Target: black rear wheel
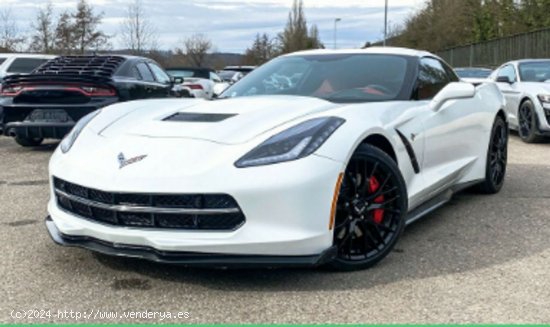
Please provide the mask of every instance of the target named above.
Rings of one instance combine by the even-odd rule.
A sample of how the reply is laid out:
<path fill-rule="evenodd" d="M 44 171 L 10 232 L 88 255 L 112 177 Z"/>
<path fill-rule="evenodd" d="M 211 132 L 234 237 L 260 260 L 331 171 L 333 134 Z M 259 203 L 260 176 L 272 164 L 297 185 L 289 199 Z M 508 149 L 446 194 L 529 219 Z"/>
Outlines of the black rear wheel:
<path fill-rule="evenodd" d="M 497 116 L 493 125 L 492 131 L 487 154 L 487 158 L 485 180 L 479 185 L 479 189 L 482 193 L 491 194 L 498 193 L 503 186 L 506 173 L 507 161 L 508 135 L 509 137 L 508 127 L 504 120 L 501 116 Z"/>
<path fill-rule="evenodd" d="M 41 145 L 44 139 L 42 138 L 29 138 L 17 136 L 15 138 L 16 143 L 24 147 L 30 147 L 37 146 Z"/>
<path fill-rule="evenodd" d="M 520 137 L 524 142 L 529 143 L 536 143 L 541 141 L 542 137 L 537 134 L 538 132 L 537 119 L 533 103 L 529 100 L 525 100 L 521 105 L 518 111 L 518 133 Z"/>
<path fill-rule="evenodd" d="M 341 270 L 355 270 L 367 268 L 372 266 L 388 255 L 397 241 L 404 227 L 404 220 L 407 210 L 407 194 L 405 182 L 396 164 L 386 153 L 375 147 L 368 145 L 361 145 L 352 157 L 347 166 L 338 198 L 334 232 L 334 243 L 338 248 L 338 256 L 330 265 Z"/>

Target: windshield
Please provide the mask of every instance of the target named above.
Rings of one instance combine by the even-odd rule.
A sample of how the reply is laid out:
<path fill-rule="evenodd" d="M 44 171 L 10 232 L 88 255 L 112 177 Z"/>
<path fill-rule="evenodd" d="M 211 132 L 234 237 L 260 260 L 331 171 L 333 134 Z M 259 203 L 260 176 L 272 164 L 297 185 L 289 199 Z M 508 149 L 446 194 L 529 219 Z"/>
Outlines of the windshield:
<path fill-rule="evenodd" d="M 230 81 L 233 77 L 234 75 L 238 73 L 239 72 L 233 71 L 219 71 L 218 74 L 224 81 Z"/>
<path fill-rule="evenodd" d="M 473 69 L 458 68 L 460 69 L 455 69 L 456 74 L 461 78 L 488 78 L 490 75 L 492 71 L 489 69 L 479 69 L 471 68 Z"/>
<path fill-rule="evenodd" d="M 520 63 L 519 66 L 519 73 L 522 81 L 527 82 L 541 82 L 550 81 L 550 60 L 548 61 L 543 61 Z"/>
<path fill-rule="evenodd" d="M 170 69 L 165 71 L 171 76 L 173 77 L 188 78 L 192 78 L 190 77 L 197 78 L 204 78 L 209 79 L 209 71 L 205 70 L 179 70 Z"/>
<path fill-rule="evenodd" d="M 332 54 L 328 55 L 309 55 L 281 57 L 273 60 L 255 70 L 246 77 L 226 90 L 221 97 L 233 97 L 263 95 L 294 95 L 315 97 L 334 102 L 356 102 L 385 101 L 402 99 L 404 91 L 409 83 L 405 83 L 412 70 L 412 57 L 380 54 Z"/>

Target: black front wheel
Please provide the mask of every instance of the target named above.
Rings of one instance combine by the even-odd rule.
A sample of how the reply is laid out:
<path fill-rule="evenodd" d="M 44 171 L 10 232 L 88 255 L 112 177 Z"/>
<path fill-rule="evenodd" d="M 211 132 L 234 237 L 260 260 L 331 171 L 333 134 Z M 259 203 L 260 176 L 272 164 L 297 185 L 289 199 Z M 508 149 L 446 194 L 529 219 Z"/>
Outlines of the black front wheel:
<path fill-rule="evenodd" d="M 529 100 L 525 100 L 521 105 L 518 111 L 518 133 L 520 137 L 524 142 L 529 143 L 536 143 L 541 141 L 542 137 L 537 134 L 538 133 L 537 118 L 533 103 Z"/>
<path fill-rule="evenodd" d="M 44 139 L 42 138 L 29 138 L 17 136 L 15 138 L 16 143 L 24 147 L 32 147 L 41 145 Z"/>
<path fill-rule="evenodd" d="M 494 194 L 499 192 L 503 185 L 506 173 L 507 163 L 508 133 L 508 127 L 503 118 L 499 116 L 497 116 L 493 125 L 491 136 L 488 148 L 485 178 L 484 181 L 479 186 L 480 191 L 487 194 Z"/>
<path fill-rule="evenodd" d="M 334 243 L 338 249 L 337 258 L 330 264 L 338 270 L 356 270 L 371 267 L 388 255 L 399 238 L 403 230 L 408 203 L 406 186 L 402 176 L 396 164 L 386 153 L 375 147 L 368 145 L 362 145 L 357 150 L 348 163 L 338 197 L 334 231 Z"/>

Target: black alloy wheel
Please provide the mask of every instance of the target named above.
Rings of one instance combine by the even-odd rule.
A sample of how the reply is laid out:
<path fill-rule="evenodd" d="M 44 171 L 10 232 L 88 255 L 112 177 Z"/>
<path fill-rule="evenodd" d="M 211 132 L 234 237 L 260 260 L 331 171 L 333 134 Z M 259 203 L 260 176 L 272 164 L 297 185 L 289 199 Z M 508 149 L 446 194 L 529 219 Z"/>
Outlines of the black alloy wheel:
<path fill-rule="evenodd" d="M 408 204 L 406 186 L 402 176 L 395 162 L 386 153 L 375 147 L 368 145 L 361 145 L 352 157 L 345 171 L 337 202 L 334 232 L 334 243 L 338 248 L 337 258 L 330 265 L 340 270 L 356 270 L 371 267 L 389 254 L 402 232 Z"/>
<path fill-rule="evenodd" d="M 493 125 L 492 131 L 487 154 L 487 159 L 485 179 L 483 183 L 480 184 L 480 190 L 484 193 L 491 194 L 498 193 L 502 187 L 504 183 L 506 172 L 507 162 L 508 134 L 508 127 L 504 120 L 501 116 L 497 116 Z"/>
<path fill-rule="evenodd" d="M 520 106 L 518 113 L 518 122 L 519 126 L 518 129 L 518 133 L 520 137 L 524 142 L 529 143 L 535 143 L 540 141 L 542 139 L 538 134 L 537 119 L 533 104 L 530 100 L 525 100 Z"/>

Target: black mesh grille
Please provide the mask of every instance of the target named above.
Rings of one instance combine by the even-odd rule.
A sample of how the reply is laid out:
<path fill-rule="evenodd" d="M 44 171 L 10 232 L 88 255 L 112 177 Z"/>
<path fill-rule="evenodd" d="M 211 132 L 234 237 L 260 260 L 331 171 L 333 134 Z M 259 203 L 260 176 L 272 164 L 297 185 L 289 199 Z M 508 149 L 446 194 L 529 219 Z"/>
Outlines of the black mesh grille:
<path fill-rule="evenodd" d="M 245 218 L 236 201 L 230 196 L 226 194 L 154 194 L 132 193 L 112 193 L 89 188 L 65 181 L 54 177 L 53 182 L 59 207 L 78 216 L 92 220 L 113 225 L 149 228 L 158 228 L 192 230 L 233 230 L 244 224 Z M 148 207 L 152 210 L 157 208 L 177 210 L 193 209 L 199 211 L 203 210 L 230 209 L 237 212 L 199 214 L 147 212 Z M 125 210 L 115 209 L 110 206 L 123 206 Z"/>
<path fill-rule="evenodd" d="M 118 56 L 61 56 L 47 62 L 32 72 L 33 74 L 50 75 L 57 75 L 61 74 L 66 75 L 79 75 L 105 77 L 109 78 L 112 77 L 121 64 L 125 61 L 125 58 Z"/>

